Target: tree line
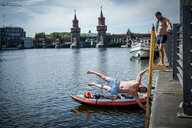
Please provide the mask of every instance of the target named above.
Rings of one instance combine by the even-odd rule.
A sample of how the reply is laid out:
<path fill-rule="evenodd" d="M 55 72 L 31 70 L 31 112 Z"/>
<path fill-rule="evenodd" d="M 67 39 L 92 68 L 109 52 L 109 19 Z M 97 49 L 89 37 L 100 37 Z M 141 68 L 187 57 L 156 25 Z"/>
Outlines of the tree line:
<path fill-rule="evenodd" d="M 35 37 L 44 38 L 58 38 L 67 37 L 71 37 L 71 33 L 69 32 L 54 32 L 49 34 L 45 34 L 45 32 L 39 32 L 41 33 L 37 33 L 36 32 Z M 88 34 L 80 34 L 81 37 L 90 37 L 90 35 Z"/>

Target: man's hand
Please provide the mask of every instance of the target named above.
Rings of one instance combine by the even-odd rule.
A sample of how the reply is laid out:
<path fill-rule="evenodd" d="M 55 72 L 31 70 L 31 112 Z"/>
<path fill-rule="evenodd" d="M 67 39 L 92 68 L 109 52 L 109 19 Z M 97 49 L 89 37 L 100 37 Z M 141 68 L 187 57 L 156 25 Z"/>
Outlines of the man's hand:
<path fill-rule="evenodd" d="M 170 34 L 172 34 L 172 30 L 170 28 L 167 32 Z"/>
<path fill-rule="evenodd" d="M 145 107 L 141 102 L 138 96 L 134 96 L 134 98 L 137 102 L 140 107 L 144 110 L 146 111 L 146 108 Z"/>
<path fill-rule="evenodd" d="M 139 82 L 141 82 L 142 76 L 143 74 L 149 70 L 149 68 L 147 68 L 145 69 L 139 73 L 136 80 Z"/>
<path fill-rule="evenodd" d="M 93 74 L 95 72 L 91 71 L 88 71 L 87 74 Z"/>

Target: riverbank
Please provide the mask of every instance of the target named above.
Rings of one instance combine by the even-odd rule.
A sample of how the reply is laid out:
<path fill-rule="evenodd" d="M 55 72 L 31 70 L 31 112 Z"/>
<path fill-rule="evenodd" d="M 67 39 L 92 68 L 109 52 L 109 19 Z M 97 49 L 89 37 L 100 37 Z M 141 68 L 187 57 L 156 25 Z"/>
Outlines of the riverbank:
<path fill-rule="evenodd" d="M 183 118 L 178 118 L 177 115 L 178 112 L 182 112 L 182 108 L 179 107 L 179 106 L 183 99 L 183 94 L 182 87 L 179 82 L 180 81 L 174 80 L 172 78 L 172 69 L 168 69 L 171 71 L 167 72 L 159 71 L 159 74 L 157 78 L 156 86 L 153 100 L 152 105 L 150 121 L 150 125 L 149 128 L 173 128 L 191 128 L 192 124 L 192 123 L 191 119 Z"/>

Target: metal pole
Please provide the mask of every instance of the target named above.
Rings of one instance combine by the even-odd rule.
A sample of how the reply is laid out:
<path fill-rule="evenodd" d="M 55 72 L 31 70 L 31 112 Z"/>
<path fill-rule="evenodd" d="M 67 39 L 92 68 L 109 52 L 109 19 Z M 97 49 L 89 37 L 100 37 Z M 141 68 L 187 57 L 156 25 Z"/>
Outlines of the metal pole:
<path fill-rule="evenodd" d="M 177 74 L 178 73 L 177 68 L 177 61 L 179 58 L 177 54 L 178 53 L 179 53 L 178 45 L 179 47 L 178 43 L 179 45 L 178 38 L 178 32 L 177 34 L 178 30 L 178 24 L 173 24 L 173 79 L 178 79 Z"/>
<path fill-rule="evenodd" d="M 148 85 L 147 100 L 146 109 L 145 124 L 145 128 L 148 128 L 149 124 L 150 116 L 150 107 L 151 107 L 149 103 L 149 98 L 151 95 L 152 79 L 152 70 L 154 69 L 152 69 L 154 57 L 154 45 L 155 37 L 154 24 L 152 27 L 151 36 L 150 51 L 149 67 L 148 80 Z"/>
<path fill-rule="evenodd" d="M 149 66 L 148 80 L 148 84 L 147 99 L 146 108 L 145 123 L 145 128 L 148 128 L 150 119 L 150 113 L 151 107 L 149 103 L 150 102 L 149 99 L 151 95 L 152 81 L 152 71 L 155 70 L 162 70 L 167 71 L 167 69 L 165 65 L 155 65 L 153 64 L 154 60 L 154 55 L 155 41 L 155 37 L 154 24 L 152 27 L 151 35 L 150 50 Z"/>
<path fill-rule="evenodd" d="M 185 117 L 190 116 L 192 119 L 192 40 L 192 27 L 192 6 L 183 6 L 183 105 L 184 115 Z"/>
<path fill-rule="evenodd" d="M 169 67 L 172 67 L 174 65 L 172 64 L 173 60 L 172 62 L 173 58 L 172 59 L 173 55 L 172 57 L 173 51 L 173 37 L 172 33 L 168 34 L 170 35 L 170 39 L 169 42 L 170 40 L 169 45 L 169 50 L 170 58 L 169 63 Z"/>

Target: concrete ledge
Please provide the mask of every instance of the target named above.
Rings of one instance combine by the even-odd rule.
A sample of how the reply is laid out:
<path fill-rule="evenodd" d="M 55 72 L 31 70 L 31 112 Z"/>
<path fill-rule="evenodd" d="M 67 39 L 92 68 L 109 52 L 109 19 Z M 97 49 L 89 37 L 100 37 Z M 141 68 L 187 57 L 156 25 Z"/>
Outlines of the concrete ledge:
<path fill-rule="evenodd" d="M 179 82 L 180 81 L 172 80 L 172 71 L 168 72 L 159 71 L 158 77 L 157 79 L 155 91 L 153 100 L 152 105 L 150 123 L 150 128 L 192 128 L 192 119 L 182 118 L 178 118 L 177 116 L 177 112 L 181 112 L 183 108 L 179 108 L 179 105 L 182 101 L 182 87 Z"/>

